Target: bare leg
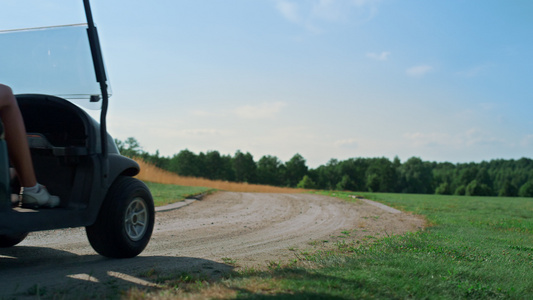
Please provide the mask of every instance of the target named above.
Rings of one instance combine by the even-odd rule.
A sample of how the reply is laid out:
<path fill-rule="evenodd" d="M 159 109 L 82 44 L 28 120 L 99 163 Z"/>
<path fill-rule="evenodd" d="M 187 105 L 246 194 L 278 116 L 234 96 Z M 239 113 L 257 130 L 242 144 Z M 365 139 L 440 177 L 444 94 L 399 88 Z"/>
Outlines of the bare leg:
<path fill-rule="evenodd" d="M 5 136 L 11 161 L 13 164 L 17 172 L 21 186 L 26 187 L 34 187 L 37 183 L 36 178 L 31 157 L 26 136 L 26 132 L 21 113 L 11 88 L 4 85 L 0 84 L 0 117 L 4 125 Z"/>

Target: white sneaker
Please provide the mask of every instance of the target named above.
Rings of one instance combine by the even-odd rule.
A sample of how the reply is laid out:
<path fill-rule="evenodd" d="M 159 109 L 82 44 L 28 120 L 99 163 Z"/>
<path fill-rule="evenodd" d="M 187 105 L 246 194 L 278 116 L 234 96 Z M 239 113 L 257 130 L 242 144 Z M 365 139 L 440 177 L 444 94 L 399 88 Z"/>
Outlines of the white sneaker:
<path fill-rule="evenodd" d="M 55 207 L 59 205 L 60 201 L 59 197 L 51 195 L 43 185 L 39 185 L 39 192 L 31 192 L 22 190 L 21 198 L 22 207 L 27 208 L 37 208 L 42 207 L 47 208 L 51 208 Z"/>

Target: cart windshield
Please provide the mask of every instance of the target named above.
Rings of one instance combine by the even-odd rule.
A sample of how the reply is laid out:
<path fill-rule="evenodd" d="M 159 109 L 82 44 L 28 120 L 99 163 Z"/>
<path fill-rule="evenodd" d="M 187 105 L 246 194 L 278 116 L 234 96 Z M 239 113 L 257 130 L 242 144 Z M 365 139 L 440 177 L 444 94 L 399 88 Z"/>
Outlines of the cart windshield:
<path fill-rule="evenodd" d="M 58 96 L 70 100 L 74 103 L 92 109 L 99 109 L 101 105 L 101 94 L 99 85 L 96 79 L 87 33 L 87 24 L 17 30 L 0 31 L 0 83 L 11 86 L 15 94 L 45 94 Z"/>

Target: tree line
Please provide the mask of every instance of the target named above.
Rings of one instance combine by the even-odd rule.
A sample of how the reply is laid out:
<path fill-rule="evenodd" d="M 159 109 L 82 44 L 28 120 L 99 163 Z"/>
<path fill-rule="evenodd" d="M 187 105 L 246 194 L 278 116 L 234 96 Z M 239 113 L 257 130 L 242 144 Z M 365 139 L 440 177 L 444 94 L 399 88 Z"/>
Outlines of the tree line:
<path fill-rule="evenodd" d="M 513 160 L 496 159 L 488 162 L 472 163 L 428 162 L 414 156 L 402 163 L 397 156 L 392 161 L 385 157 L 375 158 L 352 158 L 341 161 L 333 158 L 326 164 L 313 169 L 307 167 L 306 160 L 299 154 L 295 154 L 288 162 L 283 162 L 275 156 L 265 155 L 256 162 L 251 154 L 238 151 L 233 155 L 222 155 L 217 151 L 209 151 L 196 154 L 186 149 L 170 157 L 160 156 L 159 151 L 154 154 L 146 153 L 135 138 L 129 138 L 124 141 L 115 140 L 120 152 L 125 156 L 138 157 L 161 168 L 183 176 L 201 177 L 209 179 L 311 189 L 363 191 L 378 192 L 486 196 L 510 196 L 533 197 L 533 160 L 528 158 Z"/>

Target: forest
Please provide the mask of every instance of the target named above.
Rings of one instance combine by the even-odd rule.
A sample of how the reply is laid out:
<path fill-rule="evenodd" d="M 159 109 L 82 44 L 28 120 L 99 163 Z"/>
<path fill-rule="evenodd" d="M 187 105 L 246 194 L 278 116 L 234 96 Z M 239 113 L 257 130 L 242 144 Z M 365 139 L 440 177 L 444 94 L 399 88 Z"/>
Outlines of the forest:
<path fill-rule="evenodd" d="M 363 191 L 378 192 L 482 196 L 533 197 L 533 160 L 529 158 L 521 158 L 517 160 L 494 159 L 488 162 L 457 163 L 424 161 L 418 157 L 412 157 L 403 162 L 396 156 L 392 161 L 386 157 L 369 158 L 352 158 L 341 161 L 334 159 L 314 169 L 307 167 L 305 158 L 296 153 L 290 160 L 283 162 L 275 156 L 265 155 L 256 162 L 251 154 L 238 151 L 233 155 L 222 155 L 217 151 L 194 153 L 186 149 L 170 157 L 160 156 L 159 151 L 153 154 L 143 151 L 138 141 L 132 137 L 123 141 L 115 140 L 121 154 L 130 157 L 137 157 L 156 166 L 183 176 L 200 177 L 208 179 L 310 189 Z"/>

